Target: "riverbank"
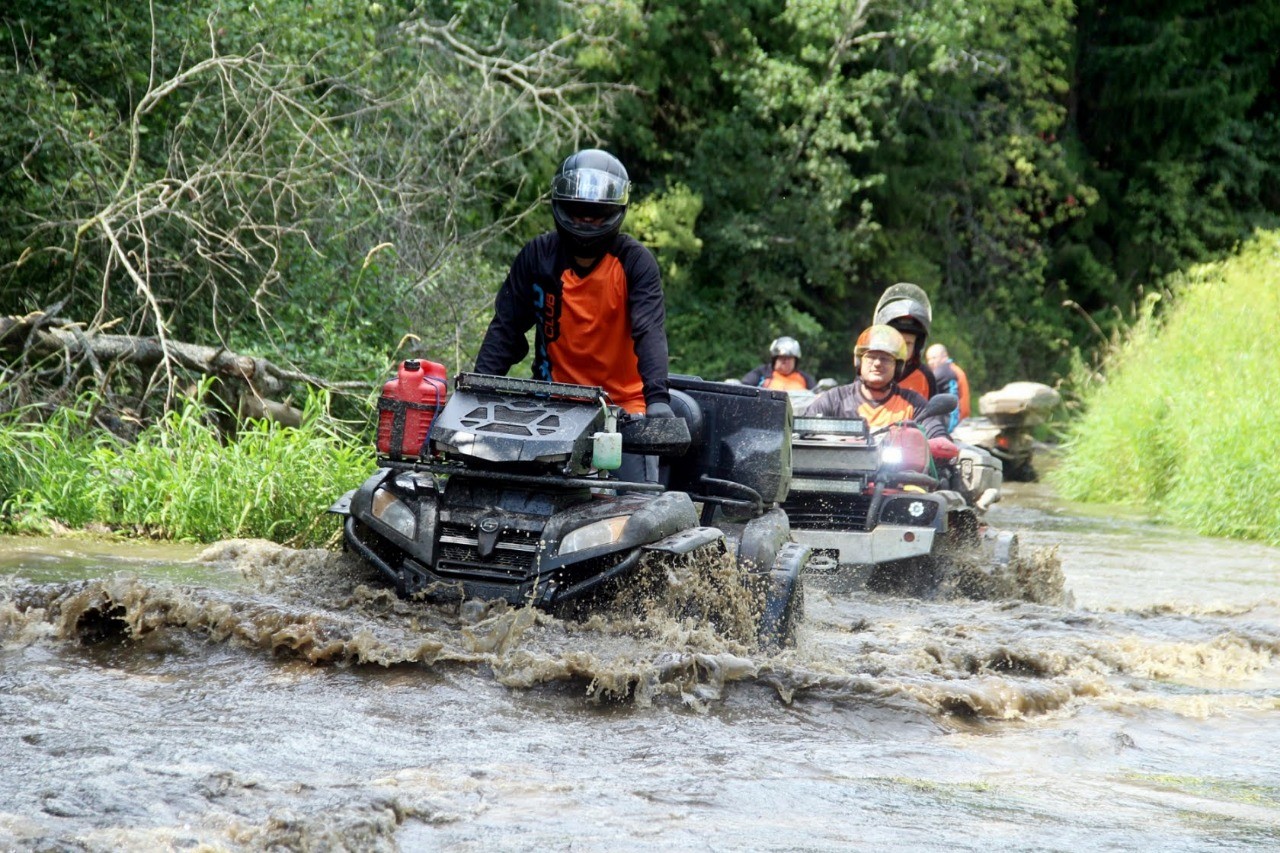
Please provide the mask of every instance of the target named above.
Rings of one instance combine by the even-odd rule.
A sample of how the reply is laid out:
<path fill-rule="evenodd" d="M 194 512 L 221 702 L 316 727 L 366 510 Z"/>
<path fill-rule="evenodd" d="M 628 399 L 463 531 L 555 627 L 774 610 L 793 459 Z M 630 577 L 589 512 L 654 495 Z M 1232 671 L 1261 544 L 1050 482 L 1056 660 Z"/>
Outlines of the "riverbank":
<path fill-rule="evenodd" d="M 267 420 L 246 421 L 231 441 L 220 430 L 205 405 L 190 399 L 159 421 L 144 428 L 134 441 L 125 442 L 91 422 L 92 402 L 86 399 L 37 424 L 24 423 L 12 412 L 0 427 L 0 458 L 13 461 L 0 467 L 0 533 L 56 533 L 79 530 L 205 543 L 231 538 L 262 538 L 299 547 L 325 544 L 338 528 L 324 512 L 341 490 L 359 483 L 373 471 L 374 459 L 371 448 L 345 425 L 329 416 L 324 395 L 316 394 L 307 402 L 301 426 L 291 427 Z"/>
<path fill-rule="evenodd" d="M 1167 281 L 1167 293 L 1149 299 L 1145 310 L 1103 365 L 1104 379 L 1086 390 L 1083 415 L 1073 423 L 1050 482 L 1069 500 L 1126 504 L 1145 507 L 1169 521 L 1204 534 L 1280 543 L 1280 502 L 1275 500 L 1275 484 L 1280 481 L 1280 433 L 1274 423 L 1280 404 L 1280 387 L 1275 380 L 1275 354 L 1280 351 L 1280 232 L 1260 232 L 1231 259 L 1194 268 Z"/>

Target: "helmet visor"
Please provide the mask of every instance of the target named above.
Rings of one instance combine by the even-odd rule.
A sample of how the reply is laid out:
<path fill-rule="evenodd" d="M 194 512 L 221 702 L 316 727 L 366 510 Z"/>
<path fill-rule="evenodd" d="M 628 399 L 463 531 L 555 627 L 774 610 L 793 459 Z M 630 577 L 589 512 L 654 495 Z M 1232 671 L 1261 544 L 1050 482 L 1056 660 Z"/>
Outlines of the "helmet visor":
<path fill-rule="evenodd" d="M 923 321 L 931 323 L 932 319 L 931 303 L 928 296 L 922 288 L 912 283 L 903 282 L 892 285 L 885 290 L 878 301 L 874 312 L 878 316 L 882 310 L 891 303 L 900 301 L 906 303 L 915 302 L 923 309 Z M 905 310 L 899 313 L 907 313 Z"/>
<path fill-rule="evenodd" d="M 629 180 L 602 170 L 587 168 L 569 170 L 557 175 L 553 182 L 552 191 L 552 198 L 556 200 L 577 201 L 626 205 L 629 199 Z"/>

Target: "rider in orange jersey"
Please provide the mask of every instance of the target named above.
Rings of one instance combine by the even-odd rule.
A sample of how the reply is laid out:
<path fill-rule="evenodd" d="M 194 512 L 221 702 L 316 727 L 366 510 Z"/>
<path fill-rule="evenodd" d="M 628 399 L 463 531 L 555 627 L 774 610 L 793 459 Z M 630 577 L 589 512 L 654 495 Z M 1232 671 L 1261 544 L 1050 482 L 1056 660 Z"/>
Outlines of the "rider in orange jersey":
<path fill-rule="evenodd" d="M 862 418 L 872 430 L 905 420 L 914 420 L 927 401 L 915 392 L 901 387 L 896 381 L 905 368 L 908 355 L 907 345 L 902 335 L 889 325 L 873 325 L 860 334 L 853 352 L 854 369 L 858 377 L 853 383 L 842 385 L 820 394 L 806 410 L 806 417 Z M 929 439 L 947 436 L 944 418 L 934 416 L 918 421 Z"/>

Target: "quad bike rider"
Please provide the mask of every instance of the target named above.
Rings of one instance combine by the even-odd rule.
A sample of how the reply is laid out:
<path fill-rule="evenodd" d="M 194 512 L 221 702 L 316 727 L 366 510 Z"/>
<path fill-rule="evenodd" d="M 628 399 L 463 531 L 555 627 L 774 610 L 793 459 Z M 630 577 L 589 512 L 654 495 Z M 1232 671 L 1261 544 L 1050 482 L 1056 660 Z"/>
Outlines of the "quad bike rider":
<path fill-rule="evenodd" d="M 788 391 L 808 391 L 814 387 L 815 381 L 812 375 L 799 369 L 799 365 L 802 357 L 801 346 L 795 338 L 788 336 L 782 336 L 773 340 L 769 347 L 769 362 L 753 369 L 740 380 L 744 385 Z"/>
<path fill-rule="evenodd" d="M 501 600 L 572 616 L 602 604 L 642 576 L 642 566 L 669 567 L 649 575 L 682 575 L 699 555 L 716 554 L 733 561 L 740 581 L 759 601 L 757 636 L 764 645 L 790 644 L 803 606 L 800 573 L 810 552 L 792 541 L 787 517 L 778 506 L 789 490 L 791 410 L 784 392 L 670 376 L 671 418 L 656 418 L 624 412 L 601 388 L 476 374 L 461 374 L 448 401 L 429 393 L 427 404 L 393 398 L 380 403 L 392 422 L 385 435 L 407 439 L 380 443 L 379 470 L 331 508 L 344 516 L 344 545 L 371 563 L 401 596 L 448 600 Z M 658 457 L 660 482 L 629 482 L 613 478 L 624 452 Z M 393 425 L 416 415 L 415 430 Z"/>
<path fill-rule="evenodd" d="M 932 321 L 931 301 L 921 287 L 911 283 L 901 282 L 888 287 L 878 300 L 874 314 L 873 324 L 892 326 L 907 340 L 908 354 L 905 369 L 898 383 L 904 388 L 918 393 L 927 400 L 939 392 L 933 372 L 921 363 Z"/>
<path fill-rule="evenodd" d="M 794 425 L 792 487 L 784 505 L 796 540 L 813 548 L 815 568 L 858 570 L 864 574 L 869 588 L 928 594 L 942 587 L 950 567 L 964 560 L 996 571 L 1016 556 L 1016 536 L 992 530 L 980 520 L 987 507 L 998 498 L 1001 479 L 999 463 L 981 449 L 952 444 L 941 421 L 958 403 L 954 396 L 941 394 L 928 401 L 895 384 L 906 368 L 909 353 L 904 338 L 891 327 L 879 325 L 863 331 L 854 349 L 854 364 L 859 380 L 821 395 Z M 970 574 L 968 592 L 975 592 L 978 578 Z"/>
<path fill-rule="evenodd" d="M 550 205 L 555 228 L 530 240 L 517 254 L 495 298 L 493 314 L 475 361 L 476 373 L 504 376 L 529 353 L 528 332 L 534 330 L 532 377 L 542 380 L 604 389 L 613 403 L 632 414 L 645 414 L 656 418 L 673 416 L 667 391 L 668 359 L 664 301 L 659 267 L 651 251 L 621 230 L 629 204 L 630 182 L 624 165 L 606 150 L 584 149 L 567 156 L 561 163 L 550 185 Z M 620 475 L 627 480 L 654 481 L 657 463 L 652 458 L 626 453 Z"/>

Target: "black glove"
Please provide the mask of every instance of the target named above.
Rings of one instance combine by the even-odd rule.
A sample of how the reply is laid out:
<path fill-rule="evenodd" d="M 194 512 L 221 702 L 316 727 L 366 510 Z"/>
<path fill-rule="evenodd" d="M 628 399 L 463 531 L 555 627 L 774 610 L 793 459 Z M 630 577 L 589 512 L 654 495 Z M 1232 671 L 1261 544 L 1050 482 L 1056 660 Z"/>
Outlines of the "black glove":
<path fill-rule="evenodd" d="M 666 403 L 658 402 L 646 406 L 646 416 L 652 418 L 674 418 L 675 414 L 670 405 Z"/>

